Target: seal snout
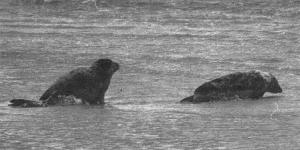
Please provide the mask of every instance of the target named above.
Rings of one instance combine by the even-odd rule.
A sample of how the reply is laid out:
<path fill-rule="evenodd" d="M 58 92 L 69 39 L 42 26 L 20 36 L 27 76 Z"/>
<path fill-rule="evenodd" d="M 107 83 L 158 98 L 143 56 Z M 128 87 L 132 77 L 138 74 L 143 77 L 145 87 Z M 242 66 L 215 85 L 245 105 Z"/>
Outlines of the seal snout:
<path fill-rule="evenodd" d="M 276 93 L 282 93 L 283 91 L 281 87 L 279 85 L 278 87 L 274 89 L 271 91 L 269 92 Z"/>
<path fill-rule="evenodd" d="M 272 79 L 268 89 L 268 92 L 275 93 L 282 93 L 283 91 L 279 84 L 277 79 L 274 77 L 272 77 Z"/>
<path fill-rule="evenodd" d="M 116 71 L 120 69 L 120 65 L 118 63 L 114 62 L 113 61 L 112 67 L 114 71 Z"/>
<path fill-rule="evenodd" d="M 276 93 L 282 93 L 283 91 L 279 84 L 277 82 L 277 86 L 275 92 Z"/>

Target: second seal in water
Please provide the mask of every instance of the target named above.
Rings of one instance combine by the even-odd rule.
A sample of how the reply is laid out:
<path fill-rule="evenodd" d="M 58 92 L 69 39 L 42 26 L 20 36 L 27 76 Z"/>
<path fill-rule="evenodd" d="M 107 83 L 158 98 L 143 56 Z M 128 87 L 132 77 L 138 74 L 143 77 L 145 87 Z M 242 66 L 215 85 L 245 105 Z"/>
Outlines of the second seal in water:
<path fill-rule="evenodd" d="M 200 86 L 194 91 L 194 95 L 183 99 L 181 102 L 194 102 L 192 103 L 206 102 L 216 100 L 225 100 L 232 99 L 236 97 L 243 99 L 250 98 L 257 99 L 263 96 L 265 92 L 277 93 L 281 93 L 282 89 L 279 84 L 276 78 L 270 73 L 265 72 L 256 70 L 245 72 L 238 72 L 226 75 L 221 77 L 205 83 Z"/>

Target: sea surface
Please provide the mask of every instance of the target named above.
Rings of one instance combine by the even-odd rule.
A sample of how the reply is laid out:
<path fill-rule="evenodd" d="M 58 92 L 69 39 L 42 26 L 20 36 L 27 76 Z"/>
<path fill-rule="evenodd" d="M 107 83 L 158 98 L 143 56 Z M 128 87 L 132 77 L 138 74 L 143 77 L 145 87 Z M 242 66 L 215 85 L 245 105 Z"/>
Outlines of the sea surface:
<path fill-rule="evenodd" d="M 126 149 L 133 150 L 160 149 L 237 150 L 297 150 L 300 146 L 300 0 L 103 0 L 99 2 L 74 0 L 38 4 L 30 0 L 0 0 L 0 149 L 8 150 L 21 149 Z M 13 108 L 6 105 L 11 98 L 21 98 L 38 100 L 39 96 L 60 76 L 78 67 L 89 67 L 91 63 L 100 58 L 109 58 L 119 63 L 121 68 L 113 77 L 105 98 L 106 106 L 94 106 L 80 105 L 37 108 Z M 232 72 L 253 70 L 254 69 L 269 72 L 276 76 L 284 92 L 280 94 L 266 94 L 261 100 L 239 100 L 194 104 L 179 104 L 180 100 L 193 94 L 194 89 L 205 82 Z"/>

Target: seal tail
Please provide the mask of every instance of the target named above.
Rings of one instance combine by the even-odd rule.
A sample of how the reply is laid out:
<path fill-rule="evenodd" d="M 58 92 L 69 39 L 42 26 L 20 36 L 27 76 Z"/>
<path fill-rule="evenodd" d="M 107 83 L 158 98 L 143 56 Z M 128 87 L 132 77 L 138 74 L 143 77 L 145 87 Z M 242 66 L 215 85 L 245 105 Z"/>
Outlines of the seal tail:
<path fill-rule="evenodd" d="M 187 97 L 181 100 L 180 103 L 184 103 L 193 102 L 193 95 L 188 97 Z"/>
<path fill-rule="evenodd" d="M 47 106 L 43 103 L 44 102 L 31 100 L 21 99 L 12 99 L 11 101 L 10 99 L 10 103 L 9 106 L 18 107 L 43 107 Z"/>

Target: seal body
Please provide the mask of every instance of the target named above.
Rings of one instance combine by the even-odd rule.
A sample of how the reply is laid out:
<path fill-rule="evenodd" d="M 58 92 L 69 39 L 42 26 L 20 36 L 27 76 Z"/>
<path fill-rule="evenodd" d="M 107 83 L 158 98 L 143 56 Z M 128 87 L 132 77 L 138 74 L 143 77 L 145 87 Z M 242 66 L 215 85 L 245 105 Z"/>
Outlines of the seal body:
<path fill-rule="evenodd" d="M 76 103 L 75 99 L 79 99 L 85 104 L 104 104 L 104 99 L 105 93 L 109 86 L 112 76 L 119 68 L 119 64 L 109 59 L 99 59 L 93 63 L 91 67 L 87 68 L 78 68 L 66 74 L 61 77 L 45 91 L 39 99 L 41 103 L 34 103 L 30 100 L 15 99 L 10 101 L 12 106 L 20 105 L 22 103 L 27 103 L 31 106 L 44 106 L 60 104 L 72 103 Z M 74 99 L 69 97 L 73 95 Z M 67 102 L 62 102 L 65 100 Z"/>
<path fill-rule="evenodd" d="M 282 90 L 276 78 L 270 73 L 264 72 L 257 70 L 245 72 L 238 72 L 226 75 L 221 77 L 205 83 L 200 86 L 194 91 L 194 95 L 181 100 L 181 102 L 191 102 L 195 103 L 202 102 L 206 102 L 216 100 L 228 100 L 236 98 L 244 99 L 248 98 L 255 99 L 261 98 L 265 92 L 277 93 L 281 93 Z"/>

